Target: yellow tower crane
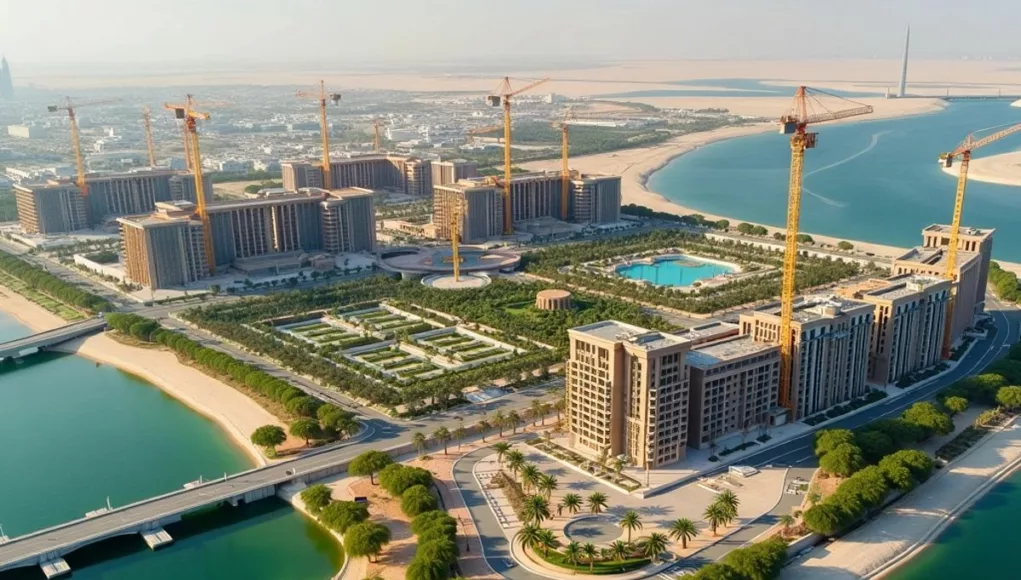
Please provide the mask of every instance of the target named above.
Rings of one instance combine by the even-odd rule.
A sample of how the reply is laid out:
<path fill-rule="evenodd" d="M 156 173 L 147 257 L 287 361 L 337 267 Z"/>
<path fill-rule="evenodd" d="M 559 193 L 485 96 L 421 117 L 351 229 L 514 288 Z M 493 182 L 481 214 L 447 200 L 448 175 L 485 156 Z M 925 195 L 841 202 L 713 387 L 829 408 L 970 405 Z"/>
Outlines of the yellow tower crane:
<path fill-rule="evenodd" d="M 504 235 L 510 235 L 513 230 L 513 224 L 511 190 L 511 105 L 512 97 L 527 91 L 548 81 L 548 77 L 530 83 L 520 89 L 514 90 L 511 85 L 509 77 L 505 77 L 495 93 L 487 97 L 488 104 L 495 107 L 503 105 L 504 143 L 504 181 L 503 185 L 504 193 Z"/>
<path fill-rule="evenodd" d="M 380 130 L 383 125 L 383 120 L 378 118 L 373 120 L 374 138 L 374 150 L 377 154 L 381 152 L 381 135 Z"/>
<path fill-rule="evenodd" d="M 89 202 L 88 187 L 85 176 L 84 160 L 80 142 L 80 134 L 75 110 L 79 108 L 117 103 L 121 99 L 95 100 L 73 104 L 71 97 L 67 97 L 58 105 L 53 105 L 46 107 L 50 113 L 66 109 L 68 115 L 73 149 L 75 157 L 77 174 L 76 184 L 81 192 L 83 202 L 85 209 L 87 222 L 91 227 L 91 207 Z"/>
<path fill-rule="evenodd" d="M 791 158 L 782 291 L 781 300 L 781 326 L 778 338 L 781 348 L 781 380 L 779 398 L 780 405 L 792 409 L 791 391 L 793 380 L 793 355 L 795 338 L 792 334 L 792 323 L 795 292 L 795 279 L 798 251 L 797 240 L 799 225 L 805 150 L 816 147 L 817 133 L 807 131 L 808 125 L 872 113 L 874 108 L 819 90 L 800 86 L 797 90 L 790 110 L 780 120 L 781 134 L 790 134 Z M 832 112 L 819 101 L 817 94 L 829 96 L 855 105 L 854 107 Z M 816 105 L 822 110 L 816 112 Z"/>
<path fill-rule="evenodd" d="M 561 219 L 566 221 L 568 219 L 569 205 L 569 197 L 571 173 L 569 166 L 569 145 L 568 126 L 571 119 L 575 118 L 572 110 L 569 106 L 563 118 L 560 122 L 552 124 L 553 128 L 560 129 L 562 138 L 562 172 L 561 215 Z"/>
<path fill-rule="evenodd" d="M 460 276 L 460 263 L 459 248 L 460 236 L 461 214 L 462 210 L 460 197 L 454 200 L 451 216 L 450 226 L 452 250 L 451 258 L 453 267 L 453 271 L 454 283 L 459 282 Z"/>
<path fill-rule="evenodd" d="M 155 151 L 151 125 L 151 109 L 146 105 L 143 109 L 142 116 L 144 124 L 150 167 L 155 167 L 156 165 Z"/>
<path fill-rule="evenodd" d="M 466 133 L 465 145 L 474 145 L 476 136 L 489 134 L 503 129 L 503 125 L 491 125 L 469 129 Z"/>
<path fill-rule="evenodd" d="M 341 100 L 342 96 L 340 93 L 326 91 L 324 81 L 320 80 L 319 92 L 314 92 L 298 91 L 296 96 L 304 98 L 314 98 L 319 100 L 321 137 L 322 143 L 322 164 L 323 188 L 328 190 L 332 188 L 331 167 L 331 162 L 329 144 L 329 129 L 327 115 L 327 99 L 336 105 Z"/>
<path fill-rule="evenodd" d="M 954 210 L 951 225 L 951 231 L 947 254 L 947 264 L 944 277 L 949 280 L 954 281 L 957 264 L 957 257 L 968 172 L 972 151 L 997 141 L 1021 130 L 1021 124 L 1017 124 L 979 139 L 975 139 L 974 134 L 969 134 L 953 151 L 940 155 L 940 161 L 946 167 L 952 167 L 955 159 L 959 158 L 959 172 L 957 184 Z M 943 345 L 943 357 L 948 359 L 951 355 L 954 299 L 951 298 L 946 319 L 946 327 Z"/>
<path fill-rule="evenodd" d="M 203 180 L 201 159 L 196 120 L 208 120 L 210 117 L 209 113 L 195 111 L 192 107 L 194 103 L 192 96 L 188 95 L 185 104 L 164 104 L 165 109 L 172 110 L 176 118 L 183 121 L 188 138 L 188 147 L 191 154 L 191 165 L 195 182 L 196 202 L 197 212 L 202 224 L 204 240 L 204 247 L 209 274 L 215 273 L 215 257 L 211 227 L 206 204 Z"/>

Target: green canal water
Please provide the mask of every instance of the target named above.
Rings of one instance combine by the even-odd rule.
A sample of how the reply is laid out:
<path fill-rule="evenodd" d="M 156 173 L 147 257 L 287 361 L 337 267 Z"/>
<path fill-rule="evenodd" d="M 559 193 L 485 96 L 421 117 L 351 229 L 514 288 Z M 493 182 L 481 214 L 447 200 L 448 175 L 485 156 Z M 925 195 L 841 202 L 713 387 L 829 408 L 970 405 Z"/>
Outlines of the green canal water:
<path fill-rule="evenodd" d="M 175 490 L 198 477 L 213 478 L 251 468 L 252 460 L 213 423 L 139 378 L 77 356 L 43 353 L 0 369 L 0 440 L 5 443 L 0 459 L 0 527 L 12 537 L 74 519 L 105 505 L 108 497 L 114 507 Z M 342 554 L 330 535 L 280 500 L 266 500 L 241 509 L 221 508 L 191 516 L 167 529 L 176 540 L 174 544 L 153 554 L 136 535 L 82 549 L 67 557 L 75 578 L 92 580 L 167 579 L 327 579 L 339 568 Z M 27 328 L 0 314 L 0 341 L 30 334 Z M 35 567 L 16 574 L 0 574 L 0 579 L 43 577 Z"/>
<path fill-rule="evenodd" d="M 958 102 L 937 113 L 904 118 L 819 126 L 818 147 L 806 153 L 801 230 L 844 238 L 901 246 L 921 244 L 920 229 L 932 223 L 948 223 L 952 216 L 956 177 L 944 173 L 937 164 L 939 153 L 951 150 L 970 132 L 986 129 L 982 136 L 997 127 L 1021 122 L 1021 109 L 1002 102 Z M 649 178 L 650 189 L 698 211 L 782 227 L 785 221 L 790 155 L 788 137 L 772 132 L 714 143 L 673 160 Z M 971 181 L 962 221 L 967 225 L 997 229 L 993 256 L 1010 261 L 1021 261 L 1021 188 Z M 1021 149 L 1021 137 L 1014 135 L 984 148 L 975 155 L 982 156 Z"/>

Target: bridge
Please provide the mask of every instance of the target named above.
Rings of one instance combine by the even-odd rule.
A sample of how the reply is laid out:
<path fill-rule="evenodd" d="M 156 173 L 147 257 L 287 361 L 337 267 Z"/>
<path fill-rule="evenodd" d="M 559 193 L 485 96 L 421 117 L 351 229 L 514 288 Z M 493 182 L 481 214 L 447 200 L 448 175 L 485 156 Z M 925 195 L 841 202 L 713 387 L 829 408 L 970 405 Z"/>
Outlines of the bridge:
<path fill-rule="evenodd" d="M 73 323 L 54 329 L 38 333 L 34 335 L 0 343 L 0 360 L 9 359 L 16 359 L 76 338 L 103 330 L 106 326 L 106 321 L 101 318 L 91 318 L 86 320 Z"/>
<path fill-rule="evenodd" d="M 101 509 L 90 513 L 83 518 L 10 539 L 0 536 L 0 572 L 39 565 L 48 578 L 64 575 L 71 571 L 63 557 L 77 549 L 115 536 L 141 534 L 152 549 L 173 540 L 162 527 L 181 520 L 184 514 L 212 506 L 228 503 L 234 506 L 275 496 L 278 488 L 288 484 L 309 482 L 346 471 L 349 462 L 356 454 L 345 446 L 310 453 L 299 458 L 264 467 L 254 469 L 216 480 L 189 484 L 183 489 L 114 509 Z"/>

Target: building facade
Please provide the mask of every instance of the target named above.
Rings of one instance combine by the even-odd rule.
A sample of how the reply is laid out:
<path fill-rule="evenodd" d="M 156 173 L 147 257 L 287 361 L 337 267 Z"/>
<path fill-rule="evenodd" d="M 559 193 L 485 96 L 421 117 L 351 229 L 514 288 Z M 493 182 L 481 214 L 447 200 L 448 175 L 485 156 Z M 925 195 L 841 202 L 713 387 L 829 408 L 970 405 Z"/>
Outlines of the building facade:
<path fill-rule="evenodd" d="M 444 185 L 455 183 L 463 179 L 469 179 L 479 177 L 476 163 L 462 159 L 456 159 L 448 161 L 432 161 L 431 164 L 433 186 Z"/>
<path fill-rule="evenodd" d="M 238 201 L 215 202 L 207 206 L 213 238 L 215 260 L 217 269 L 230 267 L 236 260 L 264 256 L 268 254 L 311 252 L 322 250 L 322 220 L 320 212 L 320 204 L 326 196 L 322 190 L 307 190 L 307 193 L 285 194 Z"/>
<path fill-rule="evenodd" d="M 951 342 L 957 342 L 973 323 L 976 311 L 981 308 L 979 293 L 984 285 L 981 275 L 981 255 L 973 253 L 958 251 L 954 270 L 953 303 L 951 314 L 950 337 Z M 947 248 L 936 248 L 914 247 L 894 260 L 891 270 L 895 276 L 914 274 L 932 277 L 944 277 L 948 261 Z"/>
<path fill-rule="evenodd" d="M 795 338 L 793 356 L 790 407 L 793 420 L 798 420 L 865 394 L 874 310 L 874 305 L 833 295 L 813 295 L 800 298 L 795 304 L 792 325 Z M 741 335 L 750 335 L 757 342 L 779 344 L 781 323 L 778 304 L 740 315 Z"/>
<path fill-rule="evenodd" d="M 414 157 L 384 154 L 367 154 L 331 160 L 331 183 L 329 189 L 361 188 L 370 189 L 390 189 L 417 196 L 429 196 L 432 191 L 432 175 L 431 162 Z M 309 187 L 324 188 L 321 164 L 297 161 L 281 162 L 284 189 L 294 191 Z"/>
<path fill-rule="evenodd" d="M 333 191 L 321 202 L 322 222 L 323 250 L 330 253 L 351 252 L 374 252 L 376 248 L 376 227 L 374 201 L 372 191 L 356 188 Z"/>
<path fill-rule="evenodd" d="M 571 445 L 592 454 L 605 454 L 609 457 L 624 455 L 639 468 L 654 468 L 684 459 L 688 432 L 688 369 L 685 358 L 691 342 L 669 335 L 614 321 L 605 321 L 569 330 L 570 353 L 567 365 L 566 399 L 568 429 Z"/>
<path fill-rule="evenodd" d="M 687 358 L 690 369 L 690 398 L 687 442 L 689 446 L 699 449 L 711 448 L 721 438 L 737 433 L 748 434 L 761 425 L 768 425 L 771 417 L 777 406 L 780 374 L 780 346 L 755 341 L 749 334 L 709 342 L 692 349 Z"/>
<path fill-rule="evenodd" d="M 984 312 L 988 277 L 992 253 L 994 229 L 983 229 L 967 227 L 961 227 L 959 234 L 958 251 L 976 254 L 980 256 L 980 269 L 975 301 L 974 312 L 977 315 Z M 930 248 L 945 248 L 949 246 L 951 231 L 951 226 L 947 225 L 934 224 L 922 229 L 923 247 Z"/>
<path fill-rule="evenodd" d="M 433 202 L 433 220 L 437 239 L 451 240 L 451 219 L 456 210 L 460 209 L 459 230 L 459 238 L 462 243 L 471 244 L 482 243 L 490 239 L 503 236 L 503 216 L 504 206 L 502 189 L 492 185 L 471 181 L 463 181 L 456 184 L 434 187 Z"/>
<path fill-rule="evenodd" d="M 210 275 L 204 248 L 204 236 L 201 222 L 194 217 L 194 205 L 187 202 L 171 203 L 159 202 L 155 213 L 149 216 L 117 219 L 121 226 L 126 272 L 129 279 L 139 284 L 152 288 L 179 287 Z"/>
<path fill-rule="evenodd" d="M 597 175 L 583 175 L 571 181 L 573 188 L 570 209 L 569 221 L 576 223 L 589 224 L 602 224 L 620 222 L 621 192 L 621 176 Z"/>
<path fill-rule="evenodd" d="M 79 188 L 73 184 L 53 182 L 45 185 L 28 185 L 14 184 L 14 191 L 19 221 L 24 232 L 32 234 L 48 234 L 65 233 L 89 228 L 85 205 Z"/>

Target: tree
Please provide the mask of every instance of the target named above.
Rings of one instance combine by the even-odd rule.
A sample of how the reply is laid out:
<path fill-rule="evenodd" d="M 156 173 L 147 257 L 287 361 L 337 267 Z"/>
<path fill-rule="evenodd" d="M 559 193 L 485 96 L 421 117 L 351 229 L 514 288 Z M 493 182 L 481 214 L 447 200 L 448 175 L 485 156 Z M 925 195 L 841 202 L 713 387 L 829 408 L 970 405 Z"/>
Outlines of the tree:
<path fill-rule="evenodd" d="M 717 562 L 701 568 L 693 575 L 689 577 L 693 580 L 745 580 L 744 576 L 735 571 L 732 567 L 721 562 Z"/>
<path fill-rule="evenodd" d="M 926 433 L 926 438 L 930 437 L 934 434 L 942 435 L 946 435 L 952 432 L 954 427 L 952 422 L 948 416 L 937 409 L 932 403 L 926 402 L 919 402 L 914 404 L 908 409 L 902 415 L 905 420 L 918 426 Z M 1021 395 L 1021 389 L 1019 389 L 1019 395 Z"/>
<path fill-rule="evenodd" d="M 507 465 L 516 480 L 519 471 L 525 466 L 525 459 L 523 453 L 517 450 L 513 450 L 507 453 Z"/>
<path fill-rule="evenodd" d="M 949 412 L 951 418 L 956 414 L 962 413 L 967 410 L 969 403 L 966 398 L 958 396 L 951 396 L 944 399 L 943 404 L 944 408 Z"/>
<path fill-rule="evenodd" d="M 795 525 L 796 521 L 794 517 L 790 514 L 785 514 L 779 518 L 779 523 L 781 526 L 784 534 L 789 533 L 790 529 Z"/>
<path fill-rule="evenodd" d="M 593 543 L 586 543 L 581 546 L 581 552 L 585 557 L 589 565 L 589 571 L 591 572 L 593 569 L 595 560 L 598 554 L 598 550 Z"/>
<path fill-rule="evenodd" d="M 433 432 L 433 439 L 442 444 L 443 445 L 444 455 L 447 455 L 447 444 L 451 438 L 451 434 L 449 430 L 445 427 L 441 426 Z"/>
<path fill-rule="evenodd" d="M 309 418 L 300 418 L 291 423 L 289 430 L 291 435 L 304 439 L 306 448 L 310 444 L 310 440 L 321 437 L 322 431 L 317 421 Z"/>
<path fill-rule="evenodd" d="M 806 526 L 813 532 L 826 536 L 832 536 L 842 529 L 845 523 L 845 513 L 838 507 L 829 503 L 823 502 L 813 506 L 804 512 L 803 517 Z"/>
<path fill-rule="evenodd" d="M 531 417 L 533 422 L 533 426 L 537 426 L 538 424 L 542 406 L 542 402 L 538 399 L 533 399 L 530 404 Z"/>
<path fill-rule="evenodd" d="M 996 402 L 1005 408 L 1012 411 L 1021 408 L 1021 387 L 1015 386 L 1006 386 L 1000 388 L 996 394 Z"/>
<path fill-rule="evenodd" d="M 728 520 L 728 515 L 724 507 L 720 504 L 714 502 L 707 507 L 703 514 L 709 524 L 712 533 L 715 538 L 718 527 L 725 526 Z"/>
<path fill-rule="evenodd" d="M 412 445 L 414 449 L 415 449 L 419 456 L 421 456 L 427 447 L 427 441 L 426 437 L 423 433 L 419 432 L 415 432 L 412 436 Z"/>
<path fill-rule="evenodd" d="M 861 449 L 854 445 L 849 443 L 844 443 L 823 455 L 819 462 L 820 468 L 832 475 L 843 477 L 847 477 L 862 468 L 865 464 Z"/>
<path fill-rule="evenodd" d="M 639 544 L 642 549 L 643 555 L 650 558 L 654 562 L 658 562 L 660 555 L 667 551 L 668 543 L 668 538 L 664 534 L 658 533 L 652 533 L 646 538 L 642 540 Z"/>
<path fill-rule="evenodd" d="M 850 251 L 854 249 L 854 245 L 847 241 L 840 241 L 837 245 L 838 249 L 845 251 Z"/>
<path fill-rule="evenodd" d="M 550 549 L 556 549 L 559 544 L 554 534 L 551 530 L 541 529 L 538 534 L 535 546 L 541 550 L 547 556 Z"/>
<path fill-rule="evenodd" d="M 696 526 L 690 519 L 684 518 L 679 518 L 671 523 L 669 535 L 676 541 L 681 541 L 682 545 L 682 549 L 687 549 L 688 541 L 696 537 L 698 533 Z"/>
<path fill-rule="evenodd" d="M 714 224 L 715 228 L 721 230 L 726 230 L 729 228 L 730 224 L 729 220 L 723 219 L 719 219 Z"/>
<path fill-rule="evenodd" d="M 388 492 L 394 498 L 401 497 L 408 488 L 418 485 L 427 487 L 432 485 L 432 475 L 428 470 L 418 467 L 412 467 L 394 463 L 385 467 L 379 472 L 380 480 L 380 486 Z"/>
<path fill-rule="evenodd" d="M 344 547 L 348 556 L 367 556 L 371 562 L 382 551 L 382 547 L 391 540 L 391 532 L 386 526 L 373 522 L 363 522 L 350 527 L 344 535 Z"/>
<path fill-rule="evenodd" d="M 578 513 L 582 505 L 583 501 L 580 495 L 572 493 L 568 493 L 563 496 L 562 502 L 563 506 L 573 515 Z"/>
<path fill-rule="evenodd" d="M 525 524 L 515 535 L 515 540 L 517 540 L 523 549 L 526 548 L 535 546 L 538 541 L 542 529 L 537 525 Z"/>
<path fill-rule="evenodd" d="M 855 443 L 860 448 L 865 459 L 869 462 L 874 463 L 896 450 L 896 446 L 890 437 L 880 431 L 870 429 L 855 434 Z"/>
<path fill-rule="evenodd" d="M 716 496 L 715 502 L 720 504 L 731 519 L 735 519 L 738 514 L 738 508 L 740 504 L 740 500 L 733 491 L 726 489 Z"/>
<path fill-rule="evenodd" d="M 516 429 L 522 422 L 522 421 L 517 411 L 512 411 L 507 415 L 507 420 L 508 424 L 512 427 L 512 434 L 516 434 Z"/>
<path fill-rule="evenodd" d="M 856 441 L 854 433 L 846 429 L 826 429 L 818 431 L 815 435 L 815 455 L 820 458 L 830 451 L 843 444 L 852 444 Z"/>
<path fill-rule="evenodd" d="M 575 566 L 577 566 L 582 554 L 581 545 L 577 542 L 571 541 L 564 548 L 563 553 L 565 560 Z"/>
<path fill-rule="evenodd" d="M 755 227 L 751 224 L 746 222 L 741 222 L 736 228 L 738 232 L 746 235 L 750 235 Z"/>
<path fill-rule="evenodd" d="M 501 466 L 505 456 L 511 448 L 510 444 L 503 442 L 498 442 L 491 447 L 496 451 L 497 455 L 498 462 Z"/>
<path fill-rule="evenodd" d="M 521 469 L 521 479 L 523 490 L 526 494 L 536 487 L 542 474 L 534 464 L 526 464 Z"/>
<path fill-rule="evenodd" d="M 631 548 L 630 544 L 620 540 L 615 540 L 610 546 L 610 552 L 615 560 L 619 562 L 629 557 L 631 553 Z"/>
<path fill-rule="evenodd" d="M 742 577 L 748 580 L 772 580 L 779 577 L 781 569 L 787 558 L 787 542 L 779 538 L 772 538 L 763 542 L 753 544 L 748 547 L 731 551 L 723 560 L 726 565 L 731 567 Z"/>
<path fill-rule="evenodd" d="M 286 435 L 284 431 L 280 426 L 274 425 L 265 425 L 258 428 L 252 433 L 251 438 L 252 443 L 258 446 L 266 448 L 271 454 L 275 454 L 275 448 L 286 441 Z"/>
<path fill-rule="evenodd" d="M 540 527 L 542 522 L 551 518 L 548 500 L 542 496 L 536 495 L 527 497 L 522 507 L 522 513 L 526 524 L 530 523 Z"/>
<path fill-rule="evenodd" d="M 438 502 L 429 489 L 422 485 L 415 485 L 405 490 L 401 497 L 401 508 L 403 513 L 409 517 L 414 517 L 426 512 L 436 510 L 438 506 Z"/>
<path fill-rule="evenodd" d="M 605 510 L 608 505 L 608 499 L 606 495 L 600 492 L 595 492 L 590 494 L 587 500 L 591 513 L 598 514 Z"/>
<path fill-rule="evenodd" d="M 312 515 L 318 516 L 324 508 L 332 502 L 332 491 L 325 484 L 315 484 L 303 490 L 300 494 L 301 499 Z"/>
<path fill-rule="evenodd" d="M 506 424 L 506 417 L 502 410 L 498 410 L 494 416 L 494 424 L 498 427 L 499 431 L 499 437 L 503 438 L 503 431 Z"/>
<path fill-rule="evenodd" d="M 335 501 L 324 507 L 319 516 L 324 525 L 337 532 L 343 534 L 353 525 L 366 521 L 369 516 L 367 506 L 361 503 L 348 501 Z"/>
<path fill-rule="evenodd" d="M 351 475 L 360 476 L 368 475 L 370 478 L 370 483 L 375 486 L 374 475 L 389 465 L 394 463 L 392 458 L 386 452 L 371 450 L 362 453 L 353 460 L 350 464 L 348 470 Z"/>
<path fill-rule="evenodd" d="M 633 530 L 640 530 L 644 528 L 639 514 L 633 510 L 628 510 L 622 517 L 618 524 L 622 529 L 626 529 L 628 531 L 627 542 L 630 543 Z"/>
<path fill-rule="evenodd" d="M 558 488 L 558 481 L 556 477 L 548 474 L 541 474 L 535 488 L 548 499 L 547 500 L 551 498 L 552 493 Z"/>
<path fill-rule="evenodd" d="M 458 450 L 462 449 L 461 448 L 463 439 L 467 436 L 467 432 L 463 424 L 457 427 L 452 434 L 458 445 Z"/>

